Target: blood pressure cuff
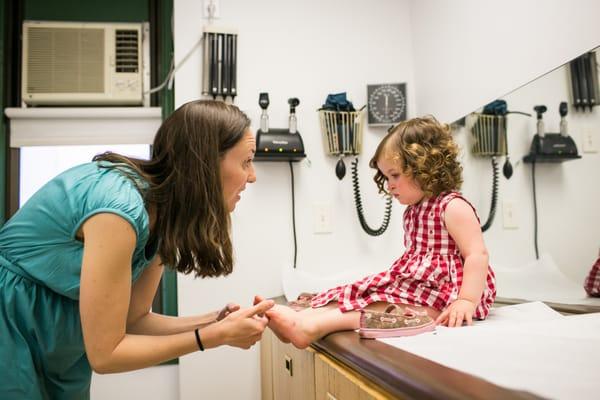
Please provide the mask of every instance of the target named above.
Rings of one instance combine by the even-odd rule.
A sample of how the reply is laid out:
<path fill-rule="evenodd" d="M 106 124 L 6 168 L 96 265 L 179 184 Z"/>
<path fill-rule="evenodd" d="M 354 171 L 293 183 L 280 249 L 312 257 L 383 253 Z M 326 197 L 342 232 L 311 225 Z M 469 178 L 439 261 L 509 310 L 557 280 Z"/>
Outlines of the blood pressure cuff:
<path fill-rule="evenodd" d="M 600 297 L 600 256 L 594 264 L 584 282 L 584 287 L 587 293 L 591 296 Z"/>

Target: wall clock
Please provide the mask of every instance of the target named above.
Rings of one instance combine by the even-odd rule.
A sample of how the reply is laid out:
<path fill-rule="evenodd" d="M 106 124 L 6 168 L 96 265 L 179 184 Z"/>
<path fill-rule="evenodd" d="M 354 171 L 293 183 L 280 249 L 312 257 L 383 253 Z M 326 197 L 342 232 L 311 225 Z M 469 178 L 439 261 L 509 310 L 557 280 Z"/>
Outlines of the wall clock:
<path fill-rule="evenodd" d="M 395 124 L 406 119 L 406 83 L 393 83 L 391 84 L 375 84 L 367 85 L 368 109 L 368 125 L 382 125 L 386 126 Z"/>

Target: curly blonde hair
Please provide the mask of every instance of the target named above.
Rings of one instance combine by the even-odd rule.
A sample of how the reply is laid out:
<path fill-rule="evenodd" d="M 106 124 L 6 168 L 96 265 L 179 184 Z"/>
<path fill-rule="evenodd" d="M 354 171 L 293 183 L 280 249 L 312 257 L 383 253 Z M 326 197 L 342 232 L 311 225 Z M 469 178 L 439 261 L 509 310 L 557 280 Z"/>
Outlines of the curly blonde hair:
<path fill-rule="evenodd" d="M 376 162 L 383 157 L 399 163 L 402 173 L 414 179 L 426 197 L 434 197 L 444 192 L 459 190 L 462 183 L 462 168 L 457 158 L 459 150 L 451 135 L 449 125 L 440 123 L 432 115 L 403 121 L 391 129 L 378 146 L 375 153 L 370 162 L 370 167 L 377 170 L 374 179 L 380 193 L 387 193 L 385 186 L 387 179 L 378 167 Z"/>

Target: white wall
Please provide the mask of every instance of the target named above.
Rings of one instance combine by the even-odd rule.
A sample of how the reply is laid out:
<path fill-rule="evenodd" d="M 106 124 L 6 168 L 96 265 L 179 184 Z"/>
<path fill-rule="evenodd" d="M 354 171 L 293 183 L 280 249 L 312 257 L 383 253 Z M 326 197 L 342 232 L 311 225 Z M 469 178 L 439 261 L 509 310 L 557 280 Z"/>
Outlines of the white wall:
<path fill-rule="evenodd" d="M 600 153 L 583 153 L 583 133 L 591 130 L 597 143 L 600 143 L 600 115 L 597 109 L 592 112 L 577 112 L 569 106 L 568 123 L 569 133 L 575 140 L 582 159 L 556 164 L 536 164 L 536 184 L 538 215 L 538 252 L 550 254 L 564 273 L 575 281 L 581 283 L 597 257 L 600 246 L 600 184 Z M 534 222 L 531 165 L 522 163 L 522 157 L 528 153 L 530 144 L 536 129 L 535 119 L 509 113 L 507 130 L 510 156 L 514 169 L 514 175 L 507 181 L 500 172 L 499 202 L 494 225 L 483 235 L 490 250 L 492 265 L 505 266 L 519 266 L 535 259 L 534 244 Z M 503 97 L 507 102 L 509 110 L 530 112 L 534 115 L 533 106 L 544 103 L 549 110 L 543 115 L 547 132 L 559 132 L 560 117 L 557 109 L 561 101 L 570 101 L 568 67 L 564 66 Z M 475 158 L 470 152 L 471 132 L 462 128 L 455 136 L 463 148 L 465 179 L 464 191 L 477 207 L 482 220 L 486 220 L 490 204 L 492 171 L 489 158 Z M 504 200 L 516 204 L 518 229 L 503 229 L 502 206 Z M 500 170 L 504 162 L 503 158 L 499 160 Z"/>
<path fill-rule="evenodd" d="M 401 207 L 394 206 L 391 229 L 382 237 L 371 238 L 361 231 L 354 208 L 349 173 L 343 181 L 338 181 L 334 173 L 335 160 L 325 156 L 320 135 L 317 111 L 329 93 L 345 91 L 357 107 L 365 104 L 367 83 L 407 82 L 409 116 L 414 113 L 414 90 L 408 1 L 382 0 L 375 5 L 356 0 L 316 1 L 267 0 L 250 2 L 246 1 L 221 0 L 221 18 L 216 24 L 237 28 L 239 35 L 238 96 L 234 102 L 251 116 L 255 130 L 259 121 L 258 93 L 269 92 L 271 103 L 269 108 L 271 127 L 287 127 L 288 97 L 298 97 L 301 102 L 297 110 L 299 130 L 303 137 L 310 164 L 306 160 L 295 165 L 296 211 L 298 242 L 298 269 L 328 274 L 347 268 L 362 268 L 365 274 L 386 268 L 402 252 Z M 185 276 L 179 278 L 179 310 L 182 315 L 218 308 L 230 300 L 249 305 L 254 294 L 273 296 L 282 294 L 281 269 L 292 265 L 293 254 L 290 175 L 287 163 L 256 163 L 258 182 L 247 188 L 233 216 L 235 252 L 237 261 L 234 274 L 226 278 L 214 280 L 194 280 Z M 260 394 L 258 350 L 245 351 L 223 348 L 181 358 L 180 368 L 181 398 L 258 399 Z M 199 37 L 202 27 L 202 1 L 178 0 L 175 4 L 175 51 L 177 61 L 183 57 Z M 375 189 L 367 163 L 385 130 L 367 130 L 365 134 L 364 156 L 359 160 L 367 216 L 373 225 L 380 223 L 383 212 L 383 200 L 375 196 Z M 195 53 L 176 76 L 176 105 L 201 97 L 201 54 Z M 315 202 L 333 205 L 333 233 L 316 235 L 312 231 L 312 206 Z"/>
<path fill-rule="evenodd" d="M 180 398 L 179 396 L 178 365 L 164 365 L 125 373 L 101 375 L 94 373 L 92 377 L 91 390 L 91 399 L 96 400 L 131 399 L 152 400 L 175 400 Z"/>
<path fill-rule="evenodd" d="M 600 13 L 600 2 L 593 0 L 564 1 L 560 0 L 505 0 L 501 1 L 481 0 L 411 0 L 411 15 L 417 100 L 417 110 L 419 114 L 432 114 L 444 121 L 451 122 L 566 62 L 600 44 L 600 25 L 597 20 Z"/>

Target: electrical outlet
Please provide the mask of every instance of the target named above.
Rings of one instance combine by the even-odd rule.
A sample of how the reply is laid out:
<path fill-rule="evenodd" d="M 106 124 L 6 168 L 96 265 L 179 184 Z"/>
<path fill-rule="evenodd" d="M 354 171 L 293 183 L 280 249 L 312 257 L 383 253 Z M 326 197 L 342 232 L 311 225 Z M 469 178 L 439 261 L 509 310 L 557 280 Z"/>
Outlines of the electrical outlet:
<path fill-rule="evenodd" d="M 313 231 L 317 234 L 328 233 L 332 233 L 332 208 L 330 204 L 313 204 Z"/>
<path fill-rule="evenodd" d="M 220 1 L 218 0 L 203 0 L 203 10 L 204 18 L 207 19 L 213 19 L 220 18 Z"/>
<path fill-rule="evenodd" d="M 503 225 L 504 229 L 517 229 L 518 227 L 516 211 L 514 203 L 509 201 L 503 201 Z"/>
<path fill-rule="evenodd" d="M 595 130 L 594 130 L 587 128 L 585 130 L 584 128 L 583 141 L 583 152 L 586 153 L 594 153 L 598 152 L 598 143 L 596 137 Z"/>

